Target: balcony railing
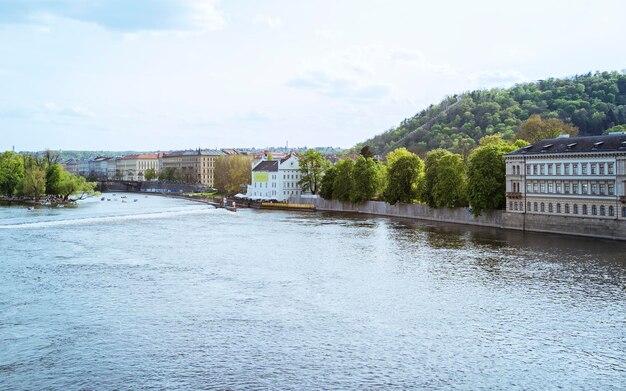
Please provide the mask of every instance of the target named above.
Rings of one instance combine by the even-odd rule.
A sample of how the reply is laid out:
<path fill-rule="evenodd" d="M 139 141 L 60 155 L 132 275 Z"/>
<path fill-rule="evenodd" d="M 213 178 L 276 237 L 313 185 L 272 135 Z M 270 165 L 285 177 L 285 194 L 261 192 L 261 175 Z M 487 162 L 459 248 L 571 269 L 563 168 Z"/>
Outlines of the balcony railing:
<path fill-rule="evenodd" d="M 507 192 L 506 194 L 507 198 L 511 198 L 514 199 L 518 198 L 522 198 L 522 193 L 520 192 Z"/>

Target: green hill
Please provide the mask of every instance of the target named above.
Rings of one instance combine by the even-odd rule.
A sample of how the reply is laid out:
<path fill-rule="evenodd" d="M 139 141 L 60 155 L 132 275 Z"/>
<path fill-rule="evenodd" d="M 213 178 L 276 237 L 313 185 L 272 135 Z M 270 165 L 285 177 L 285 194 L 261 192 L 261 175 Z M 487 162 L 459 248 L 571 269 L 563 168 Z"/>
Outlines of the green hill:
<path fill-rule="evenodd" d="M 514 139 L 522 122 L 534 114 L 538 114 L 543 118 L 557 118 L 565 122 L 571 123 L 578 127 L 582 136 L 602 134 L 614 126 L 626 124 L 626 74 L 615 72 L 597 72 L 560 79 L 553 78 L 530 83 L 519 84 L 507 89 L 478 90 L 448 97 L 438 104 L 431 106 L 412 117 L 404 120 L 397 126 L 356 146 L 357 149 L 367 145 L 376 153 L 383 154 L 401 146 L 419 154 L 440 147 L 465 155 L 483 136 L 501 133 L 504 139 Z"/>

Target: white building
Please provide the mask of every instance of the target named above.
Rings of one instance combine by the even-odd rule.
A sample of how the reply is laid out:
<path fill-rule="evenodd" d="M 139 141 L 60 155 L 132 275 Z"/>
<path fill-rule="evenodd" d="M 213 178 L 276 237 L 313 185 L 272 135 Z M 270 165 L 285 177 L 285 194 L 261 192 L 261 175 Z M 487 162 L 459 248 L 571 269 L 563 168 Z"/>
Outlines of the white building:
<path fill-rule="evenodd" d="M 126 155 L 116 162 L 116 171 L 119 171 L 119 175 L 121 175 L 121 180 L 136 181 L 143 181 L 144 179 L 145 171 L 149 169 L 154 169 L 158 174 L 159 158 L 157 154 L 137 154 L 133 155 Z"/>
<path fill-rule="evenodd" d="M 506 165 L 506 194 L 507 212 L 592 218 L 626 220 L 626 134 L 619 133 L 601 136 L 568 138 L 564 136 L 554 139 L 543 140 L 505 155 Z"/>
<path fill-rule="evenodd" d="M 109 160 L 107 166 L 107 174 L 106 176 L 108 180 L 118 180 L 122 179 L 121 172 L 118 168 L 118 163 L 121 159 L 121 157 L 114 157 Z"/>
<path fill-rule="evenodd" d="M 299 182 L 301 179 L 301 174 L 299 170 L 299 158 L 295 155 L 287 155 L 284 159 L 278 160 L 263 160 L 253 163 L 252 172 L 252 184 L 248 188 L 246 196 L 253 199 L 285 201 L 291 196 L 296 195 L 300 195 L 302 191 Z"/>
<path fill-rule="evenodd" d="M 94 159 L 89 160 L 89 176 L 97 178 L 98 180 L 102 180 L 107 178 L 108 170 L 108 164 L 111 158 L 107 157 L 97 157 Z"/>
<path fill-rule="evenodd" d="M 89 174 L 89 160 L 85 159 L 83 159 L 78 161 L 78 174 L 84 177 L 87 177 Z"/>

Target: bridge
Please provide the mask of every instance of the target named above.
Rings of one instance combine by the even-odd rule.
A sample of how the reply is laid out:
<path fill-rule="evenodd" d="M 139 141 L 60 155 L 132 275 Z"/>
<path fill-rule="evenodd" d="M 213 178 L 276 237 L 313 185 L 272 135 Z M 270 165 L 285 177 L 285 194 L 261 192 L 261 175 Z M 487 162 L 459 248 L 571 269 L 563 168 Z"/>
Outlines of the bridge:
<path fill-rule="evenodd" d="M 118 180 L 109 180 L 105 181 L 98 181 L 97 189 L 102 192 L 111 191 L 140 192 L 142 187 L 142 182 L 138 181 Z"/>

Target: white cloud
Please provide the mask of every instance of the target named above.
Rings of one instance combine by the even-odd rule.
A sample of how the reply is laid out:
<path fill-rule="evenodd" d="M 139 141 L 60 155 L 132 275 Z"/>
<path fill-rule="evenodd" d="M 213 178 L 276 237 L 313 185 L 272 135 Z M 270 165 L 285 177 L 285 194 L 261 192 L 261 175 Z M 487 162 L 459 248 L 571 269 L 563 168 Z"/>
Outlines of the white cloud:
<path fill-rule="evenodd" d="M 310 90 L 322 95 L 330 97 L 360 102 L 369 102 L 378 100 L 387 96 L 391 90 L 389 86 L 382 83 L 364 82 L 357 79 L 332 75 L 323 71 L 310 71 L 288 81 L 287 85 L 293 88 Z"/>
<path fill-rule="evenodd" d="M 281 25 L 281 21 L 280 17 L 273 17 L 268 15 L 262 14 L 258 14 L 255 19 L 257 23 L 260 23 L 265 25 L 273 29 L 278 27 Z"/>

